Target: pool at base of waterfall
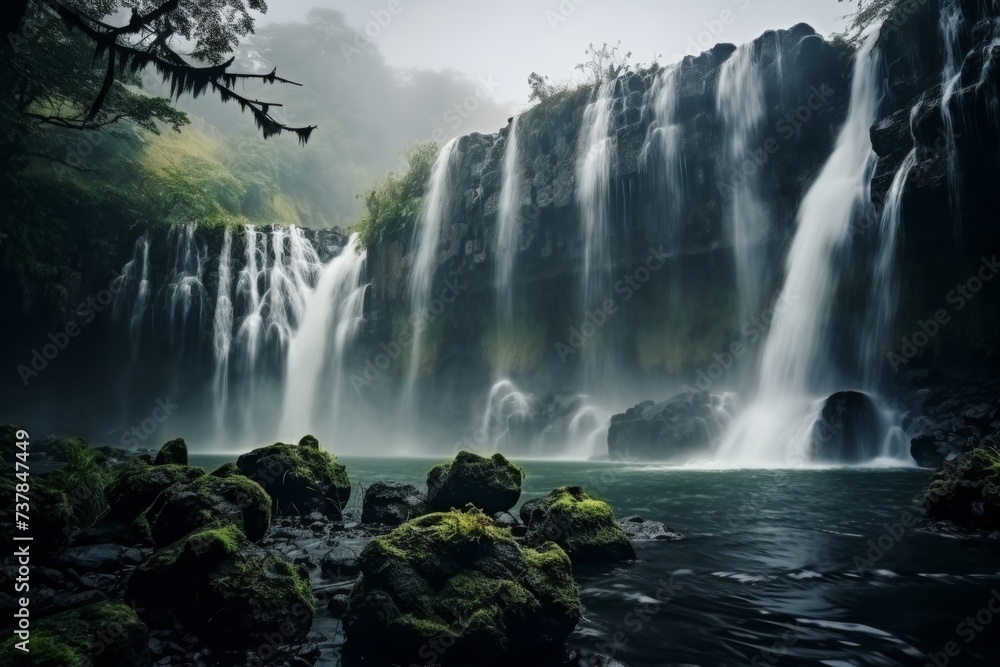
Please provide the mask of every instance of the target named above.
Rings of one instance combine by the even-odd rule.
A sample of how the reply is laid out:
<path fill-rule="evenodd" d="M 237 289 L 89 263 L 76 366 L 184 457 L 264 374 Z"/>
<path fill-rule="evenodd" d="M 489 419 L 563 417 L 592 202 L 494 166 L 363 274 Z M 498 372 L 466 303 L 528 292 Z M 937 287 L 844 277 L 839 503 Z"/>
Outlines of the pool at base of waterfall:
<path fill-rule="evenodd" d="M 932 471 L 916 468 L 876 468 L 684 470 L 655 465 L 554 461 L 522 461 L 526 473 L 520 502 L 541 496 L 557 486 L 578 485 L 611 504 L 618 518 L 634 515 L 661 522 L 686 536 L 680 541 L 634 541 L 638 562 L 578 570 L 584 614 L 567 643 L 581 653 L 603 653 L 633 667 L 672 665 L 923 665 L 996 664 L 1000 656 L 1000 587 L 1000 538 L 960 531 L 926 521 L 919 501 Z M 386 479 L 424 487 L 427 470 L 438 460 L 341 457 L 355 487 Z M 325 635 L 321 664 L 336 664 L 343 639 L 341 624 L 324 609 L 319 611 L 312 629 Z M 210 469 L 231 458 L 194 455 L 191 462 Z"/>

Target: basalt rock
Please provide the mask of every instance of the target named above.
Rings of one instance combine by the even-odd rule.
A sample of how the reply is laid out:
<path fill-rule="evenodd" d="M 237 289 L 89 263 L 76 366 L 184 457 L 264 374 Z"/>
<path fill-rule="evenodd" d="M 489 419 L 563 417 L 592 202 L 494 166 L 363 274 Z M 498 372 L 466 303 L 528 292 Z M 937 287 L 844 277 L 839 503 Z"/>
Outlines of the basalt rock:
<path fill-rule="evenodd" d="M 360 558 L 361 576 L 352 592 L 343 618 L 346 636 L 345 655 L 398 664 L 422 663 L 430 659 L 428 654 L 442 637 L 449 637 L 448 649 L 435 652 L 432 660 L 443 665 L 506 665 L 523 663 L 526 655 L 538 664 L 559 664 L 564 642 L 581 617 L 578 588 L 573 578 L 569 559 L 559 546 L 548 541 L 537 548 L 522 548 L 505 529 L 497 527 L 489 517 L 476 510 L 469 512 L 434 513 L 417 518 L 374 540 L 363 551 Z"/>
<path fill-rule="evenodd" d="M 608 455 L 615 460 L 671 461 L 682 462 L 696 456 L 706 454 L 724 429 L 716 411 L 716 399 L 706 392 L 696 391 L 682 393 L 660 403 L 645 401 L 621 414 L 612 416 L 608 434 Z"/>
<path fill-rule="evenodd" d="M 421 491 L 412 485 L 386 481 L 378 481 L 373 483 L 365 490 L 361 520 L 365 524 L 380 524 L 392 526 L 398 525 L 412 518 L 428 513 L 430 509 L 425 496 Z"/>
<path fill-rule="evenodd" d="M 527 527 L 526 541 L 530 544 L 542 544 L 547 541 L 554 541 L 566 551 L 575 565 L 633 560 L 637 557 L 628 537 L 616 521 L 612 509 L 607 503 L 590 497 L 578 486 L 556 488 L 545 496 L 525 502 L 520 509 L 520 519 Z"/>
<path fill-rule="evenodd" d="M 516 504 L 520 496 L 524 473 L 522 469 L 511 463 L 499 452 L 488 458 L 463 451 L 458 453 L 452 462 L 440 464 L 430 470 L 427 477 L 428 493 L 428 502 L 434 510 L 460 509 L 470 504 L 489 514 L 508 510 Z"/>

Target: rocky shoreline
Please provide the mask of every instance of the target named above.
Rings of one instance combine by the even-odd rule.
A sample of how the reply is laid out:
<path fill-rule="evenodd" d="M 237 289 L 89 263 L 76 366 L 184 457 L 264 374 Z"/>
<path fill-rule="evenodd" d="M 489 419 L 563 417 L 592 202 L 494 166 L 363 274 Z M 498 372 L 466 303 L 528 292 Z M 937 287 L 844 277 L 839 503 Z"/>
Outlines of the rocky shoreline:
<path fill-rule="evenodd" d="M 519 501 L 524 472 L 498 453 L 488 459 L 466 451 L 427 472 L 428 493 L 411 485 L 379 480 L 365 488 L 351 486 L 346 468 L 308 435 L 296 445 L 279 443 L 250 452 L 210 473 L 188 464 L 185 441 L 172 439 L 154 454 L 90 447 L 78 437 L 40 443 L 32 454 L 62 468 L 31 476 L 33 548 L 31 602 L 32 653 L 26 664 L 133 665 L 313 665 L 327 637 L 311 628 L 321 607 L 343 626 L 343 664 L 510 664 L 516 655 L 546 656 L 547 664 L 585 665 L 618 664 L 599 656 L 569 653 L 564 642 L 582 615 L 575 571 L 636 560 L 632 540 L 683 540 L 683 536 L 662 523 L 635 516 L 617 519 L 611 507 L 577 486 L 561 487 L 521 505 L 518 517 L 510 512 Z M 996 531 L 1000 526 L 1000 452 L 996 435 L 973 438 L 935 474 L 923 500 L 930 521 L 944 521 L 955 530 Z M 13 482 L 5 477 L 0 522 L 13 532 Z M 17 427 L 3 427 L 4 461 L 16 450 Z M 4 619 L 11 619 L 18 602 L 2 592 Z M 2 574 L 14 580 L 18 567 L 8 564 Z M 88 493 L 66 494 L 72 485 Z"/>

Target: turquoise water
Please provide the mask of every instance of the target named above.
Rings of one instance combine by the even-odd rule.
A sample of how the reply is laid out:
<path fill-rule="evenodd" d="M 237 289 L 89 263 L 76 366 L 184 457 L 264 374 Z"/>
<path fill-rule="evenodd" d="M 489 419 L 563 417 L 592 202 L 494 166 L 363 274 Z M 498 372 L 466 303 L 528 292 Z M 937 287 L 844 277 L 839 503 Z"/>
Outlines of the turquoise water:
<path fill-rule="evenodd" d="M 639 562 L 587 570 L 578 574 L 586 614 L 569 641 L 572 647 L 611 655 L 633 667 L 661 665 L 888 665 L 961 664 L 1000 664 L 1000 618 L 993 626 L 989 603 L 1000 609 L 1000 540 L 947 533 L 924 522 L 918 500 L 931 471 L 916 469 L 740 470 L 723 471 L 673 470 L 658 466 L 584 462 L 523 461 L 526 475 L 521 501 L 544 494 L 558 485 L 578 484 L 610 502 L 619 516 L 636 514 L 663 522 L 687 536 L 682 542 L 636 542 Z M 425 473 L 438 460 L 341 457 L 354 484 L 389 479 L 423 486 Z M 336 648 L 342 638 L 332 635 L 320 664 L 337 664 Z M 231 458 L 195 456 L 193 462 L 211 468 Z M 319 615 L 315 628 L 328 635 L 337 625 Z"/>

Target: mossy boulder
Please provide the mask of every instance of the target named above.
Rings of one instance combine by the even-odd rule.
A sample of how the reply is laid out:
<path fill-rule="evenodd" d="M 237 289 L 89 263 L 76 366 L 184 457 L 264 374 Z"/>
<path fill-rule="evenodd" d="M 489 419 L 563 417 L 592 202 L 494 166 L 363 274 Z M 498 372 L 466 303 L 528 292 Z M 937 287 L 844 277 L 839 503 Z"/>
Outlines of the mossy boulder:
<path fill-rule="evenodd" d="M 46 447 L 53 460 L 60 462 L 68 462 L 75 458 L 85 454 L 90 447 L 84 438 L 75 436 L 70 437 L 61 438 L 51 443 Z"/>
<path fill-rule="evenodd" d="M 184 466 L 188 465 L 188 451 L 187 446 L 183 438 L 176 438 L 166 443 L 161 447 L 154 460 L 154 465 L 180 465 Z"/>
<path fill-rule="evenodd" d="M 245 477 L 244 473 L 237 467 L 235 463 L 230 462 L 224 464 L 210 473 L 211 476 L 219 478 L 240 477 Z"/>
<path fill-rule="evenodd" d="M 279 514 L 306 515 L 317 510 L 339 520 L 343 508 L 350 498 L 351 486 L 345 467 L 332 455 L 320 448 L 316 439 L 306 435 L 299 446 L 281 443 L 253 450 L 239 457 L 237 467 L 248 477 L 261 485 L 272 499 L 275 512 Z"/>
<path fill-rule="evenodd" d="M 0 525 L 6 535 L 29 534 L 32 538 L 31 547 L 32 553 L 47 554 L 58 550 L 65 546 L 69 533 L 75 524 L 73 508 L 66 493 L 48 481 L 36 476 L 29 476 L 28 481 L 29 489 L 27 495 L 30 499 L 29 525 L 31 530 L 26 533 L 16 530 L 15 504 L 17 500 L 15 496 L 19 480 L 0 476 Z"/>
<path fill-rule="evenodd" d="M 270 525 L 271 517 L 271 500 L 260 485 L 244 476 L 222 478 L 206 475 L 187 483 L 176 484 L 163 491 L 146 511 L 150 537 L 155 544 L 160 547 L 173 543 L 192 531 L 205 527 L 232 523 L 240 527 L 250 541 L 256 542 L 263 538 Z"/>
<path fill-rule="evenodd" d="M 463 508 L 470 503 L 489 515 L 512 508 L 520 497 L 524 471 L 510 462 L 499 452 L 488 458 L 461 450 L 451 463 L 439 464 L 430 470 L 427 477 L 428 501 L 432 509 L 440 511 Z"/>
<path fill-rule="evenodd" d="M 269 637 L 280 637 L 280 643 L 290 644 L 304 641 L 311 625 L 316 603 L 307 577 L 282 555 L 266 551 L 250 544 L 243 532 L 235 524 L 219 528 L 208 528 L 197 531 L 158 551 L 135 570 L 128 584 L 126 599 L 134 600 L 144 620 L 152 627 L 172 628 L 175 621 L 210 645 L 221 649 L 236 650 L 259 647 Z"/>
<path fill-rule="evenodd" d="M 992 530 L 1000 529 L 1000 451 L 989 444 L 975 448 L 945 463 L 932 477 L 924 499 L 924 506 L 928 515 L 936 519 L 948 519 L 962 526 Z"/>
<path fill-rule="evenodd" d="M 151 466 L 143 461 L 133 460 L 124 466 L 106 489 L 106 498 L 109 505 L 108 519 L 114 521 L 131 522 L 151 505 L 162 491 L 176 484 L 190 482 L 206 474 L 201 468 L 170 464 Z"/>
<path fill-rule="evenodd" d="M 521 520 L 528 527 L 526 539 L 529 544 L 541 544 L 547 541 L 554 541 L 567 552 L 575 565 L 587 563 L 612 562 L 636 559 L 636 555 L 628 538 L 616 521 L 613 511 L 607 503 L 590 497 L 579 486 L 558 487 L 545 496 L 525 502 L 520 509 Z"/>
<path fill-rule="evenodd" d="M 394 526 L 401 524 L 408 520 L 431 512 L 425 496 L 418 488 L 412 485 L 387 481 L 376 481 L 365 490 L 361 521 L 365 524 L 380 524 Z"/>
<path fill-rule="evenodd" d="M 14 647 L 19 638 L 13 637 L 0 644 L 0 654 L 8 656 L 14 664 L 35 667 L 121 667 L 125 666 L 146 667 L 152 663 L 148 649 L 149 631 L 131 608 L 121 601 L 104 601 L 50 616 L 33 623 L 28 653 L 22 653 Z"/>
<path fill-rule="evenodd" d="M 567 555 L 553 542 L 536 548 L 521 548 L 507 529 L 499 528 L 487 515 L 475 510 L 468 512 L 433 513 L 407 522 L 368 544 L 359 557 L 361 575 L 350 596 L 344 619 L 346 637 L 345 654 L 394 664 L 437 663 L 448 665 L 522 664 L 526 654 L 542 664 L 561 653 L 564 642 L 581 617 L 579 593 Z M 448 649 L 427 655 L 434 645 Z"/>

